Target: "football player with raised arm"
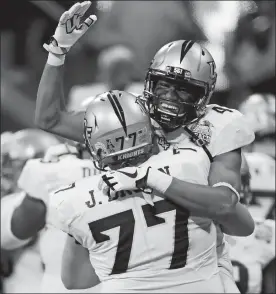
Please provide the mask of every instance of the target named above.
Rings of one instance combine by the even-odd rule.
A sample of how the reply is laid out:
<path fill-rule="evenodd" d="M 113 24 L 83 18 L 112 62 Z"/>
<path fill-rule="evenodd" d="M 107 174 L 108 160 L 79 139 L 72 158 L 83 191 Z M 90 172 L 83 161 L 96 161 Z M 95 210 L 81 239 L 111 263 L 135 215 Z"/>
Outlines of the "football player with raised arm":
<path fill-rule="evenodd" d="M 223 225 L 228 226 L 225 216 L 235 215 L 234 210 L 228 213 L 228 208 L 214 204 L 209 206 L 206 201 L 204 209 L 201 204 L 189 204 L 191 196 L 205 192 L 205 198 L 218 197 L 225 190 L 208 186 L 208 174 L 203 171 L 210 165 L 202 148 L 198 146 L 181 147 L 160 152 L 153 133 L 149 115 L 140 99 L 126 92 L 114 91 L 101 94 L 92 101 L 86 110 L 84 122 L 84 134 L 86 145 L 98 168 L 105 173 L 101 175 L 90 177 L 77 181 L 68 186 L 62 187 L 50 195 L 50 210 L 56 217 L 53 224 L 73 237 L 68 239 L 63 255 L 62 280 L 68 289 L 80 289 L 94 286 L 97 281 L 94 277 L 96 272 L 101 282 L 102 292 L 205 292 L 223 292 L 224 288 L 219 274 L 216 249 L 217 241 L 216 227 L 211 219 L 214 219 Z M 179 201 L 181 207 L 164 198 L 163 192 L 155 189 L 156 181 L 151 174 L 152 169 L 160 171 L 163 184 L 169 188 L 179 181 L 185 181 L 186 197 Z M 251 223 L 251 216 L 245 211 L 244 218 Z M 108 186 L 114 191 L 105 196 Z M 235 192 L 236 202 L 240 196 Z M 248 235 L 252 232 L 249 228 Z M 152 188 L 156 190 L 152 194 Z"/>
<path fill-rule="evenodd" d="M 158 51 L 151 64 L 146 76 L 146 87 L 144 93 L 144 97 L 147 102 L 152 117 L 161 125 L 162 129 L 156 129 L 156 133 L 165 131 L 165 135 L 160 135 L 159 148 L 169 149 L 187 143 L 193 146 L 201 146 L 209 163 L 205 171 L 208 175 L 209 186 L 216 185 L 221 194 L 210 198 L 205 197 L 205 192 L 197 189 L 191 200 L 190 204 L 206 206 L 206 201 L 210 201 L 208 205 L 220 204 L 220 209 L 239 207 L 241 213 L 244 207 L 235 204 L 236 199 L 235 195 L 240 188 L 240 175 L 241 153 L 240 148 L 254 141 L 254 134 L 250 129 L 241 114 L 236 110 L 208 104 L 214 90 L 216 81 L 215 63 L 210 53 L 196 42 L 182 40 L 168 43 Z M 38 90 L 35 121 L 37 126 L 48 131 L 79 142 L 83 142 L 82 131 L 84 112 L 67 112 L 65 107 L 60 107 L 63 96 L 61 89 L 65 58 L 66 54 L 74 44 L 96 20 L 96 16 L 91 16 L 80 25 L 80 19 L 88 8 L 89 2 L 76 3 L 68 12 L 63 14 L 50 44 L 45 46 L 49 53 L 47 62 L 44 69 Z M 231 264 L 227 254 L 227 245 L 222 234 L 218 241 L 219 254 L 226 258 L 220 258 L 222 273 L 225 269 L 225 277 L 230 276 L 232 285 L 234 285 L 231 273 Z M 186 183 L 182 181 L 173 182 L 167 194 L 170 199 L 183 199 L 183 193 L 187 190 Z M 238 218 L 228 218 L 229 223 L 233 222 L 233 232 L 238 235 L 247 233 L 243 226 L 235 223 L 241 221 L 244 214 L 240 213 Z M 151 168 L 150 174 L 155 174 L 155 179 L 160 179 L 158 172 Z M 167 187 L 157 187 L 164 192 Z M 228 291 L 233 293 L 232 288 Z M 198 188 L 195 184 L 193 188 Z"/>
<path fill-rule="evenodd" d="M 243 168 L 242 177 L 242 183 L 247 182 L 247 188 L 244 189 L 247 200 L 248 209 L 255 221 L 255 231 L 251 236 L 243 238 L 228 237 L 230 245 L 230 254 L 234 267 L 234 276 L 241 293 L 275 293 L 275 219 L 272 212 L 275 211 L 275 157 L 275 139 L 275 96 L 268 94 L 263 94 L 255 93 L 247 98 L 240 106 L 240 110 L 249 122 L 255 132 L 256 140 L 245 148 L 243 152 L 244 155 L 243 162 L 247 161 L 247 168 Z M 273 137 L 274 139 L 274 148 L 273 145 Z"/>

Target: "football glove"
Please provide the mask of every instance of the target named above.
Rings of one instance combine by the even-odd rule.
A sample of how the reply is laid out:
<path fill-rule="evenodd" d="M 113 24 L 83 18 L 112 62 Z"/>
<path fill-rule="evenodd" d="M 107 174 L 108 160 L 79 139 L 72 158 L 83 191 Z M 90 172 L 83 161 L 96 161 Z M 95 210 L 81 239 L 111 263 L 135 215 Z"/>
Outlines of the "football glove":
<path fill-rule="evenodd" d="M 115 197 L 116 192 L 128 190 L 134 190 L 139 189 L 142 191 L 150 193 L 146 186 L 147 184 L 147 178 L 150 167 L 127 167 L 125 168 L 119 169 L 115 171 L 110 171 L 102 175 L 99 187 L 103 192 L 105 194 L 111 197 L 111 199 Z"/>
<path fill-rule="evenodd" d="M 60 18 L 59 22 L 54 35 L 50 38 L 50 44 L 44 44 L 43 47 L 49 52 L 59 55 L 63 55 L 67 53 L 70 49 L 77 41 L 81 37 L 85 34 L 90 27 L 96 22 L 97 18 L 95 15 L 91 15 L 83 21 L 81 19 L 92 3 L 89 1 L 85 1 L 81 3 L 75 3 L 68 11 L 64 12 Z"/>

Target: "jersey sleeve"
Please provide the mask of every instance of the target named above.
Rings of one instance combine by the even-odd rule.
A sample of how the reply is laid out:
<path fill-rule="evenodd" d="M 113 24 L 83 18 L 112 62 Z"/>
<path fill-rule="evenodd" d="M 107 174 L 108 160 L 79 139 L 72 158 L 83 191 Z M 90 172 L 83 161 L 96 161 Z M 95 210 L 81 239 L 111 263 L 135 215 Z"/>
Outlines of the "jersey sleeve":
<path fill-rule="evenodd" d="M 248 123 L 244 116 L 237 110 L 231 109 L 231 112 L 226 112 L 221 115 L 221 124 L 222 126 L 217 134 L 215 139 L 212 145 L 213 147 L 211 151 L 213 156 L 215 156 L 226 153 L 231 151 L 245 146 L 253 142 L 255 138 L 255 135 L 251 127 Z M 223 114 L 224 116 L 227 119 L 223 119 Z"/>

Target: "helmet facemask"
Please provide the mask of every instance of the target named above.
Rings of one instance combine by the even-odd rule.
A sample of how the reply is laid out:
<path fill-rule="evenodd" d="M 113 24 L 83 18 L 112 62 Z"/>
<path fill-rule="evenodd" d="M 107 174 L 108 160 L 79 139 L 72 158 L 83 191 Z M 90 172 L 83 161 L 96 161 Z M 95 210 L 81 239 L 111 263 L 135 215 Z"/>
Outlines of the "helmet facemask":
<path fill-rule="evenodd" d="M 189 78 L 189 73 L 182 69 L 177 69 L 182 71 L 182 74 L 178 74 L 170 71 L 166 72 L 149 69 L 145 82 L 144 95 L 146 99 L 150 114 L 162 127 L 166 131 L 172 131 L 184 125 L 187 125 L 199 118 L 204 114 L 207 102 L 212 94 L 213 88 L 211 90 L 207 83 L 201 82 Z M 163 80 L 165 84 L 174 86 L 174 98 L 166 97 L 165 90 L 163 95 L 162 93 L 162 89 L 157 89 Z M 187 74 L 187 78 L 182 78 Z"/>

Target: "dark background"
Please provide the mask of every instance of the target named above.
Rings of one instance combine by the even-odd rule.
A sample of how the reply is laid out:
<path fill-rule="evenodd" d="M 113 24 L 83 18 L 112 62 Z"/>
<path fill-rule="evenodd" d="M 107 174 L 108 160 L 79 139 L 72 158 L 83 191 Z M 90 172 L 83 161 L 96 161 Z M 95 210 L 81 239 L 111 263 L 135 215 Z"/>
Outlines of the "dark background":
<path fill-rule="evenodd" d="M 155 52 L 164 44 L 174 39 L 183 39 L 206 40 L 209 44 L 218 46 L 224 55 L 220 72 L 227 78 L 219 84 L 211 102 L 238 108 L 239 104 L 250 94 L 259 92 L 264 93 L 275 93 L 275 1 L 242 1 L 233 18 L 237 18 L 236 24 L 233 29 L 224 32 L 224 41 L 216 43 L 216 34 L 224 24 L 223 17 L 219 18 L 215 29 L 208 29 L 208 19 L 211 21 L 215 14 L 220 15 L 219 5 L 222 1 L 114 1 L 110 12 L 98 10 L 99 1 L 93 1 L 88 13 L 95 13 L 98 17 L 98 22 L 80 42 L 80 46 L 72 48 L 66 62 L 65 87 L 65 93 L 67 97 L 73 85 L 82 85 L 93 83 L 97 78 L 98 73 L 97 64 L 97 58 L 101 50 L 115 44 L 123 44 L 129 46 L 137 56 L 137 81 L 143 81 L 146 69 Z M 76 1 L 24 1 L 7 1 L 1 1 L 1 131 L 13 131 L 27 127 L 33 127 L 33 114 L 37 88 L 47 55 L 42 46 L 54 32 L 59 16 Z M 216 53 L 209 49 L 216 59 Z"/>

